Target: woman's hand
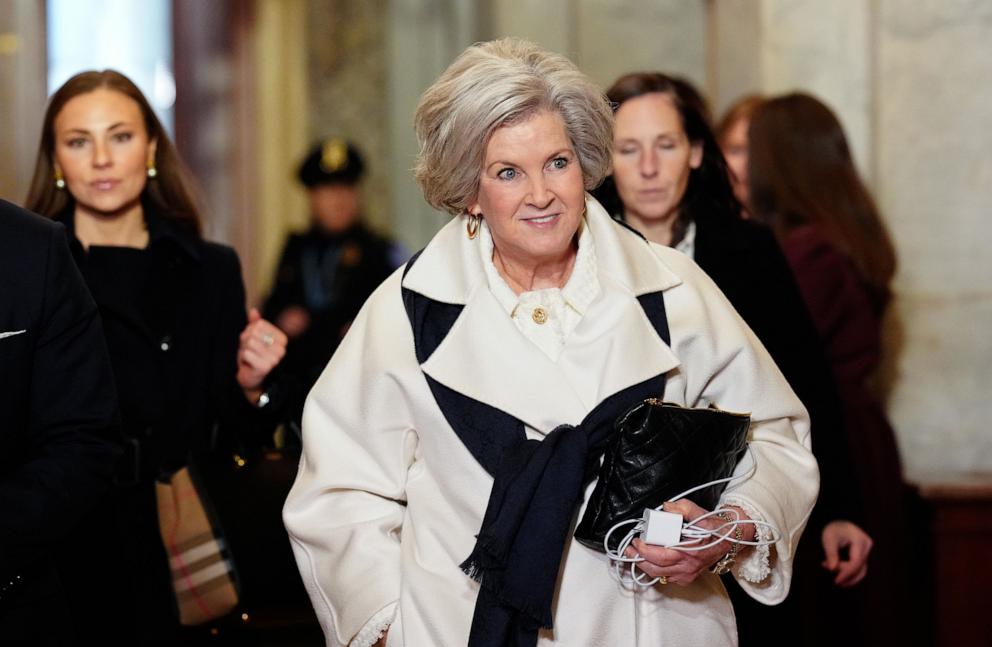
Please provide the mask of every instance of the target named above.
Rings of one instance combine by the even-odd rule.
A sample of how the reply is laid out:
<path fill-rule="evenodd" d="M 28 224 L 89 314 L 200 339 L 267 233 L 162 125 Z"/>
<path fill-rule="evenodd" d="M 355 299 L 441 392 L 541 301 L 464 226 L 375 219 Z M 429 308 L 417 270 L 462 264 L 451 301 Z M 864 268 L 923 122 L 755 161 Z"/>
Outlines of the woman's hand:
<path fill-rule="evenodd" d="M 822 565 L 826 570 L 836 573 L 834 584 L 845 588 L 853 586 L 859 582 L 866 576 L 868 567 L 867 561 L 873 546 L 873 541 L 869 535 L 853 522 L 839 520 L 831 522 L 824 527 L 821 537 L 825 558 Z M 841 558 L 841 552 L 844 548 L 848 549 L 846 559 Z"/>
<path fill-rule="evenodd" d="M 254 403 L 262 393 L 262 387 L 266 377 L 285 355 L 286 351 L 287 337 L 283 332 L 262 317 L 257 309 L 252 308 L 249 313 L 247 326 L 241 334 L 238 353 L 237 381 L 244 391 L 247 399 Z"/>
<path fill-rule="evenodd" d="M 688 552 L 647 544 L 639 539 L 635 539 L 632 546 L 624 554 L 628 557 L 635 557 L 638 552 L 645 560 L 637 564 L 638 568 L 653 577 L 664 577 L 666 582 L 684 585 L 690 584 L 729 552 L 732 547 L 731 542 L 724 540 L 705 550 Z M 684 521 L 691 521 L 708 512 L 687 499 L 683 499 L 673 502 L 666 502 L 663 509 L 667 512 L 677 513 L 683 516 Z M 724 520 L 717 517 L 712 517 L 700 521 L 699 525 L 704 528 L 713 529 L 725 524 Z M 744 541 L 753 541 L 756 531 L 752 523 L 741 526 Z M 726 507 L 722 509 L 737 510 L 741 520 L 750 519 L 740 508 Z M 747 547 L 741 547 L 739 554 L 743 554 Z M 711 539 L 703 539 L 701 543 L 708 543 Z"/>

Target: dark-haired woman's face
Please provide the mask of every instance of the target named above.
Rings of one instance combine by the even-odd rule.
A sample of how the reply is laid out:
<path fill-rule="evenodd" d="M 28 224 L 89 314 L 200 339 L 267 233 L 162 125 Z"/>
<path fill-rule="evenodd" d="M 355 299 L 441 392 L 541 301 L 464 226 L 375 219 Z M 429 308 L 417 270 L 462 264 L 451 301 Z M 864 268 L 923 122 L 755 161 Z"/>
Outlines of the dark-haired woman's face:
<path fill-rule="evenodd" d="M 749 201 L 748 176 L 748 161 L 749 153 L 748 132 L 751 119 L 742 117 L 736 120 L 728 129 L 720 145 L 729 169 L 735 195 L 742 205 L 748 206 Z"/>
<path fill-rule="evenodd" d="M 636 228 L 636 221 L 655 221 L 673 218 L 685 193 L 691 171 L 700 165 L 702 158 L 702 146 L 691 144 L 683 128 L 679 114 L 671 98 L 664 93 L 650 93 L 625 101 L 617 111 L 614 135 L 613 166 L 614 180 L 627 217 Z"/>
<path fill-rule="evenodd" d="M 140 197 L 147 181 L 147 162 L 154 159 L 155 142 L 149 140 L 140 107 L 133 99 L 117 91 L 102 88 L 71 98 L 54 119 L 54 159 L 66 183 L 66 188 L 76 201 L 76 210 L 109 217 L 140 206 Z"/>

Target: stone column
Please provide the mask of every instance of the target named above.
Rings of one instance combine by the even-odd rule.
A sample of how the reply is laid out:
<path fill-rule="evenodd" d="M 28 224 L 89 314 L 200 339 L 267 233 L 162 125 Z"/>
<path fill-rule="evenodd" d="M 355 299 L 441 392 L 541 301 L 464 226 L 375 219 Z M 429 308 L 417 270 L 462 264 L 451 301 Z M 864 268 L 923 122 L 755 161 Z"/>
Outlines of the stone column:
<path fill-rule="evenodd" d="M 898 317 L 901 324 L 901 348 L 890 408 L 910 474 L 935 471 L 946 472 L 992 471 L 992 442 L 989 433 L 992 405 L 989 382 L 992 371 L 992 259 L 988 249 L 992 236 L 992 137 L 988 132 L 992 102 L 992 3 L 882 0 L 876 36 L 878 43 L 877 195 L 891 227 L 901 259 L 896 284 Z"/>

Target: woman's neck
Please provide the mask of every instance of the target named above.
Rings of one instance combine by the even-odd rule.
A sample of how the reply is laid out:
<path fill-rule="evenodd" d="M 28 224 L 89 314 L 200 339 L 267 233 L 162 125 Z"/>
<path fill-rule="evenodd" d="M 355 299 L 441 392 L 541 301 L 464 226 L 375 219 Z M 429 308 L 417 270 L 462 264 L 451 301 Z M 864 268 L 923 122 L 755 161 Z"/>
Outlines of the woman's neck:
<path fill-rule="evenodd" d="M 567 282 L 574 266 L 577 250 L 574 242 L 562 257 L 538 262 L 521 262 L 501 254 L 499 249 L 494 246 L 493 257 L 493 262 L 500 275 L 514 292 L 519 295 L 524 292 L 549 288 L 562 288 Z"/>
<path fill-rule="evenodd" d="M 662 218 L 656 218 L 646 219 L 628 211 L 624 215 L 624 221 L 643 235 L 650 241 L 665 246 L 670 246 L 673 237 L 674 227 L 678 214 L 678 210 L 674 210 Z"/>
<path fill-rule="evenodd" d="M 74 213 L 74 226 L 75 234 L 85 249 L 93 245 L 141 248 L 146 248 L 150 239 L 144 219 L 142 206 L 139 202 L 131 208 L 111 215 L 99 214 L 77 206 Z"/>

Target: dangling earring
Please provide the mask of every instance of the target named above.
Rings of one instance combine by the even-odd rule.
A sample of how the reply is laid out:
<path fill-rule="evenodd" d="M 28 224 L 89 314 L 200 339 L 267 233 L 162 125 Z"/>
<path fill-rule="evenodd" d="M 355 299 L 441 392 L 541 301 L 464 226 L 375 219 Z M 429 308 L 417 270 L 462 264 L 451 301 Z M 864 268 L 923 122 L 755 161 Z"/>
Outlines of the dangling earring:
<path fill-rule="evenodd" d="M 477 237 L 482 218 L 482 216 L 478 214 L 471 214 L 466 224 L 467 235 L 470 240 L 474 239 Z"/>
<path fill-rule="evenodd" d="M 54 171 L 54 182 L 57 189 L 62 190 L 65 188 L 65 182 L 60 169 L 57 166 Z"/>
<path fill-rule="evenodd" d="M 153 160 L 149 160 L 147 164 L 147 176 L 149 179 L 153 179 L 157 177 L 157 170 Z"/>

